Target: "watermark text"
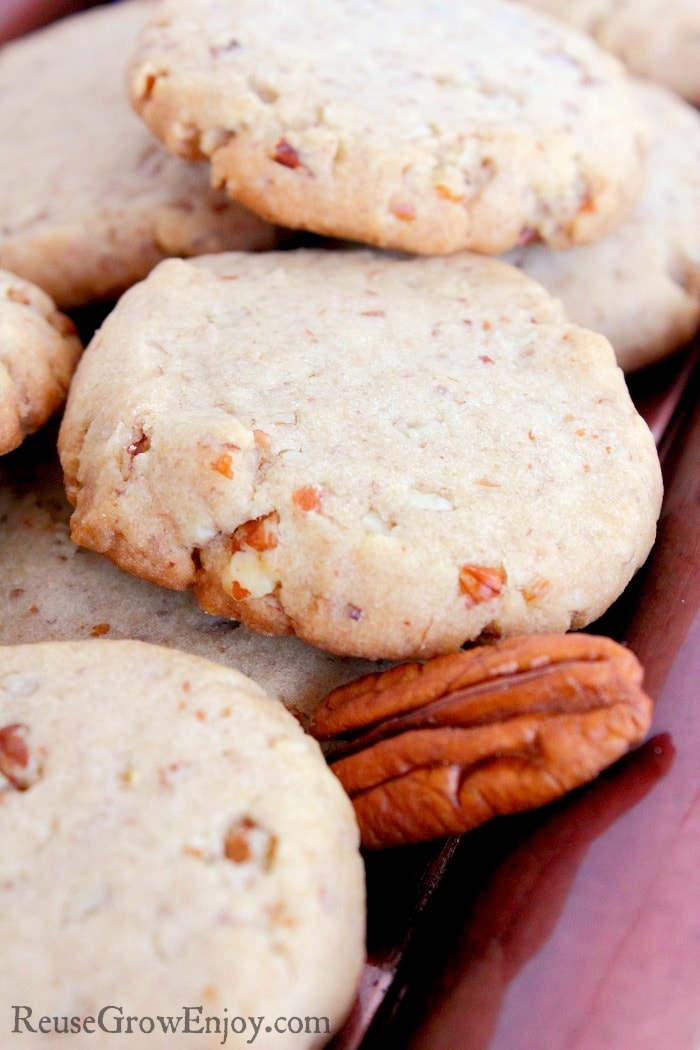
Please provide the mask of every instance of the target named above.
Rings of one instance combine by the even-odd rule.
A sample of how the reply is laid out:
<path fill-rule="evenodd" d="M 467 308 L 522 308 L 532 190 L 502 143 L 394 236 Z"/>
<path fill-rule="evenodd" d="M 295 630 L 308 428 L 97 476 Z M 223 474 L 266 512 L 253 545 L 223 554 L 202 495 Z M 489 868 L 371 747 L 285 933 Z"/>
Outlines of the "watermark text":
<path fill-rule="evenodd" d="M 92 1034 L 99 1032 L 117 1036 L 165 1034 L 172 1035 L 221 1035 L 220 1045 L 225 1045 L 230 1035 L 245 1036 L 246 1044 L 253 1044 L 260 1033 L 331 1035 L 329 1017 L 304 1016 L 285 1016 L 269 1019 L 264 1016 L 235 1016 L 225 1006 L 220 1014 L 206 1015 L 204 1006 L 183 1006 L 178 1014 L 131 1015 L 122 1006 L 106 1005 L 93 1015 L 79 1017 L 40 1015 L 28 1005 L 12 1005 L 12 1034 Z"/>

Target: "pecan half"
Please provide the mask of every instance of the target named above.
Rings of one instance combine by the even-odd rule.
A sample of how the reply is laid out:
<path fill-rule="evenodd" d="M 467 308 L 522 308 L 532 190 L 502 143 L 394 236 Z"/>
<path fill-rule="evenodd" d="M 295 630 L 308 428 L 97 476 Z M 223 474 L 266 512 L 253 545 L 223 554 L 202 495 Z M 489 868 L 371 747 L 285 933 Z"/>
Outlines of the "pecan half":
<path fill-rule="evenodd" d="M 433 659 L 424 664 L 407 664 L 357 680 L 332 692 L 315 712 L 311 730 L 317 738 L 334 742 L 328 759 L 353 802 L 365 847 L 374 849 L 416 842 L 466 832 L 494 816 L 522 811 L 544 804 L 592 778 L 644 737 L 651 723 L 652 702 L 641 689 L 643 670 L 633 654 L 609 639 L 580 634 L 519 637 Z"/>

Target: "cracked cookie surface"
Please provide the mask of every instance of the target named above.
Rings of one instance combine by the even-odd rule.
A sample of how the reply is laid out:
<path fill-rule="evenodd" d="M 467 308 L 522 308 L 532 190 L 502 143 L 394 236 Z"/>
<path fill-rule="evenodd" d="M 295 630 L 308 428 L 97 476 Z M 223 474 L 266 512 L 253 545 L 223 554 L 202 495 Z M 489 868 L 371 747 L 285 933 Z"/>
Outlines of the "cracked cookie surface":
<path fill-rule="evenodd" d="M 41 289 L 11 273 L 0 269 L 0 454 L 7 453 L 20 445 L 26 436 L 41 427 L 64 402 L 70 381 L 82 349 L 82 345 L 71 320 L 59 312 L 50 298 Z"/>
<path fill-rule="evenodd" d="M 618 64 L 584 35 L 548 17 L 499 0 L 471 0 L 469 4 L 357 0 L 331 4 L 316 0 L 293 5 L 281 0 L 266 5 L 264 14 L 253 0 L 166 0 L 141 38 L 130 71 L 130 90 L 135 106 L 155 133 L 178 155 L 211 158 L 213 181 L 256 212 L 287 226 L 419 253 L 438 254 L 469 248 L 490 253 L 507 250 L 521 240 L 540 239 L 557 247 L 595 239 L 622 218 L 641 186 L 642 123 Z"/>
<path fill-rule="evenodd" d="M 134 1016 L 177 1015 L 192 1003 L 191 1030 L 204 1031 L 204 1017 L 306 1016 L 326 1018 L 335 1030 L 350 1006 L 364 957 L 364 871 L 358 848 L 358 831 L 350 804 L 314 742 L 281 705 L 239 672 L 177 651 L 136 642 L 101 640 L 0 647 L 0 827 L 5 845 L 0 855 L 0 904 L 4 921 L 0 984 L 8 1002 L 37 1004 L 33 1015 L 94 1016 L 107 1007 L 106 1023 L 113 1029 L 120 1011 Z M 281 1034 L 262 1028 L 255 1040 L 261 1047 L 317 1047 L 316 1034 Z M 134 1031 L 135 1044 L 170 1050 L 181 1040 L 157 1024 L 146 1040 Z M 222 1034 L 211 1027 L 195 1041 L 198 1047 L 221 1046 Z M 114 1036 L 97 1028 L 88 1043 L 97 1050 L 111 1046 Z M 251 1026 L 244 1034 L 228 1032 L 227 1046 L 251 1045 Z M 39 1050 L 47 1036 L 24 1034 L 28 1050 Z"/>
<path fill-rule="evenodd" d="M 379 659 L 431 655 L 481 636 L 565 630 L 594 620 L 623 589 L 652 546 L 661 495 L 659 466 L 651 435 L 635 410 L 606 339 L 567 323 L 561 307 L 539 285 L 501 262 L 470 254 L 428 259 L 395 258 L 369 251 L 298 251 L 254 256 L 232 253 L 190 261 L 167 261 L 125 295 L 85 353 L 71 391 L 59 442 L 76 541 L 106 554 L 128 571 L 174 588 L 193 587 L 204 608 L 272 633 L 291 633 L 333 652 Z"/>
<path fill-rule="evenodd" d="M 165 257 L 195 255 L 227 249 L 267 248 L 276 241 L 275 231 L 266 223 L 231 201 L 224 193 L 211 190 L 205 165 L 185 164 L 168 153 L 131 111 L 124 86 L 124 65 L 137 34 L 153 6 L 149 0 L 130 0 L 79 14 L 2 48 L 0 55 L 0 135 L 3 141 L 3 161 L 0 171 L 0 264 L 43 287 L 64 308 L 118 295 Z"/>
<path fill-rule="evenodd" d="M 504 258 L 538 281 L 562 301 L 572 321 L 604 334 L 614 347 L 619 364 L 627 371 L 643 367 L 686 344 L 700 326 L 700 115 L 677 96 L 647 81 L 637 80 L 634 85 L 652 133 L 645 188 L 630 217 L 600 242 L 557 253 L 539 244 L 516 248 Z"/>

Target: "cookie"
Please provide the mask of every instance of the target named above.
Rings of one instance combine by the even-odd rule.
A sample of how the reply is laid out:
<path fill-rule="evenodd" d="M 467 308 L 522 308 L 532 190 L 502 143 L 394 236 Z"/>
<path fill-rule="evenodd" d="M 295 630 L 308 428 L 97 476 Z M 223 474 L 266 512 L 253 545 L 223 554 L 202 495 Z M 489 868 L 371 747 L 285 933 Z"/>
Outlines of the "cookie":
<path fill-rule="evenodd" d="M 157 262 L 170 255 L 187 256 L 227 249 L 258 249 L 270 247 L 276 240 L 273 228 L 209 187 L 206 166 L 186 164 L 170 156 L 134 115 L 125 96 L 124 66 L 133 41 L 153 6 L 146 0 L 132 0 L 82 13 L 3 48 L 0 54 L 0 137 L 3 143 L 3 161 L 0 171 L 0 265 L 38 283 L 63 307 L 74 307 L 97 299 L 113 297 L 144 276 Z"/>
<path fill-rule="evenodd" d="M 633 406 L 607 340 L 568 323 L 559 303 L 516 269 L 480 255 L 399 259 L 373 252 L 297 252 L 251 255 L 231 253 L 192 261 L 168 260 L 123 297 L 86 352 L 72 386 L 59 440 L 76 542 L 101 552 L 135 574 L 177 589 L 193 586 L 204 609 L 241 620 L 257 630 L 296 635 L 329 651 L 375 659 L 432 655 L 484 635 L 555 631 L 583 625 L 604 612 L 651 549 L 661 497 L 659 465 L 651 435 Z"/>
<path fill-rule="evenodd" d="M 353 809 L 317 747 L 284 708 L 238 672 L 173 650 L 138 643 L 99 641 L 6 647 L 0 650 L 0 822 L 4 847 L 0 856 L 0 908 L 4 919 L 0 977 L 4 1007 L 20 1003 L 20 1027 L 28 1050 L 38 1050 L 47 1038 L 21 1026 L 25 1019 L 35 1027 L 41 1016 L 94 1019 L 89 1044 L 97 1050 L 113 1046 L 115 1025 L 133 1015 L 135 1045 L 164 1050 L 191 1044 L 191 1036 L 174 1036 L 159 1018 L 182 1015 L 187 1007 L 198 1047 L 234 1046 L 250 1045 L 255 1018 L 258 1047 L 317 1047 L 340 1024 L 352 1001 L 364 956 L 364 876 Z M 309 1017 L 310 1027 L 291 1026 L 291 1019 Z"/>
<path fill-rule="evenodd" d="M 700 115 L 675 95 L 647 81 L 634 83 L 652 132 L 646 186 L 631 218 L 600 242 L 557 253 L 539 244 L 515 249 L 505 257 L 561 299 L 572 321 L 602 333 L 612 342 L 619 363 L 627 372 L 651 363 L 684 345 L 700 326 Z"/>
<path fill-rule="evenodd" d="M 37 430 L 63 404 L 82 346 L 71 320 L 59 312 L 50 298 L 41 289 L 9 272 L 0 269 L 0 454 L 6 453 L 20 445 L 27 435 Z"/>
<path fill-rule="evenodd" d="M 667 86 L 691 102 L 700 105 L 700 10 L 696 0 L 527 0 L 528 4 L 547 12 L 592 34 L 599 44 L 622 58 L 631 70 Z"/>
<path fill-rule="evenodd" d="M 537 236 L 558 248 L 599 237 L 621 219 L 641 187 L 642 124 L 619 66 L 585 36 L 542 15 L 496 0 L 472 0 L 467 4 L 426 5 L 419 0 L 354 0 L 341 4 L 312 0 L 294 4 L 279 0 L 266 4 L 263 13 L 253 0 L 166 0 L 143 35 L 131 66 L 130 89 L 135 106 L 155 133 L 178 155 L 211 158 L 213 181 L 259 215 L 292 227 L 418 253 L 439 254 L 469 248 L 489 253 L 505 251 L 523 238 Z"/>
<path fill-rule="evenodd" d="M 123 572 L 109 560 L 70 541 L 70 507 L 65 498 L 62 474 L 55 451 L 55 434 L 45 432 L 15 454 L 0 461 L 0 599 L 0 645 L 92 638 L 134 639 L 175 648 L 233 667 L 254 678 L 267 692 L 283 701 L 304 722 L 324 696 L 339 685 L 380 669 L 384 665 L 334 656 L 293 637 L 267 637 L 225 617 L 213 616 L 202 611 L 191 592 L 174 592 Z"/>

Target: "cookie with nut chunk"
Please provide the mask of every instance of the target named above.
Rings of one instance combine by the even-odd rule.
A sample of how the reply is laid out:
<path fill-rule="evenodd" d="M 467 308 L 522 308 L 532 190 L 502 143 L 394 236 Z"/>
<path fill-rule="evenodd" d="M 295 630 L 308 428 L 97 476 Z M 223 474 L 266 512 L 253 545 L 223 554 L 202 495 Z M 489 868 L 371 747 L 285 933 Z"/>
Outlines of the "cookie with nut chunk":
<path fill-rule="evenodd" d="M 254 679 L 267 692 L 281 699 L 304 723 L 320 697 L 348 680 L 377 669 L 373 663 L 334 656 L 291 636 L 282 638 L 263 635 L 225 617 L 210 616 L 200 608 L 191 592 L 175 592 L 124 572 L 105 557 L 74 544 L 70 537 L 71 508 L 65 497 L 63 476 L 55 451 L 55 435 L 48 431 L 22 452 L 0 460 L 0 645 L 95 638 L 136 639 L 158 645 L 168 646 L 233 667 Z"/>
<path fill-rule="evenodd" d="M 179 156 L 211 159 L 214 182 L 255 212 L 287 226 L 417 253 L 438 254 L 468 248 L 490 253 L 507 250 L 521 239 L 541 239 L 559 248 L 597 238 L 620 220 L 641 187 L 642 122 L 619 64 L 583 34 L 544 15 L 501 0 L 472 0 L 468 3 L 426 4 L 419 0 L 352 0 L 346 3 L 272 1 L 262 10 L 256 0 L 165 0 L 140 40 L 129 74 L 132 101 L 152 130 Z"/>
<path fill-rule="evenodd" d="M 634 408 L 608 341 L 568 322 L 560 305 L 535 282 L 500 261 L 466 253 L 445 258 L 397 258 L 365 250 L 340 252 L 229 253 L 191 261 L 169 260 L 123 297 L 86 352 L 71 390 L 59 441 L 76 542 L 104 553 L 130 572 L 177 589 L 193 587 L 203 607 L 269 633 L 289 633 L 336 653 L 374 658 L 425 656 L 457 648 L 473 638 L 579 627 L 599 616 L 619 594 L 652 547 L 661 496 L 660 467 L 650 432 Z"/>
<path fill-rule="evenodd" d="M 700 326 L 700 114 L 668 90 L 648 81 L 636 80 L 634 86 L 652 131 L 645 188 L 630 218 L 599 242 L 558 253 L 542 245 L 519 246 L 505 257 L 562 300 L 571 320 L 602 333 L 612 342 L 620 366 L 630 372 L 662 358 L 687 343 Z"/>
<path fill-rule="evenodd" d="M 341 1023 L 352 1001 L 364 956 L 364 872 L 358 849 L 358 830 L 348 798 L 326 765 L 319 748 L 282 706 L 239 672 L 183 653 L 138 642 L 95 641 L 0 647 L 0 826 L 4 847 L 0 854 L 0 910 L 4 919 L 0 982 L 5 1003 L 30 1004 L 34 1026 L 40 1015 L 103 1018 L 105 1027 L 93 1023 L 89 1044 L 97 1050 L 112 1046 L 117 1019 L 180 1015 L 188 1004 L 198 1047 L 251 1045 L 253 1018 L 261 1020 L 254 1040 L 262 1047 L 316 1047 Z M 135 1044 L 170 1050 L 179 1040 L 156 1020 L 152 1029 L 134 1030 Z M 318 1018 L 318 1027 L 272 1029 L 277 1017 Z M 246 1018 L 247 1028 L 222 1028 L 225 1019 Z M 30 1047 L 38 1048 L 43 1038 L 28 1036 Z"/>
<path fill-rule="evenodd" d="M 278 238 L 272 227 L 210 187 L 206 167 L 177 161 L 148 132 L 129 107 L 124 85 L 124 67 L 138 32 L 154 7 L 150 0 L 127 0 L 76 15 L 2 48 L 0 55 L 0 138 L 3 142 L 3 162 L 0 168 L 0 265 L 41 285 L 63 309 L 118 295 L 164 258 L 233 249 L 260 249 L 272 246 Z"/>
<path fill-rule="evenodd" d="M 52 300 L 41 289 L 9 272 L 0 269 L 0 454 L 7 453 L 20 445 L 26 436 L 41 427 L 64 402 L 70 381 L 82 349 L 82 345 L 71 320 L 58 311 Z"/>

